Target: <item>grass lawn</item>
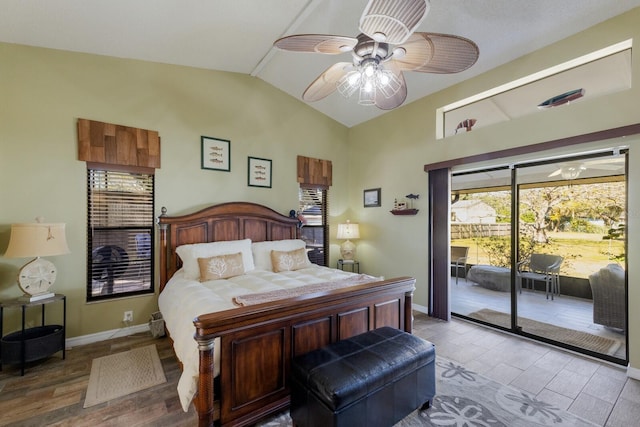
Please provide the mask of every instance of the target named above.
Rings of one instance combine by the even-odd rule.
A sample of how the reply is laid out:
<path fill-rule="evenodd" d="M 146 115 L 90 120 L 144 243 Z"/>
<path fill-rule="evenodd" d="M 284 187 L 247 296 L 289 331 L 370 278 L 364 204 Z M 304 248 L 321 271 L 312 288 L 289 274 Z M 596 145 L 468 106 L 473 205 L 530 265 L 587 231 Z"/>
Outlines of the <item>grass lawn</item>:
<path fill-rule="evenodd" d="M 624 253 L 624 240 L 603 240 L 601 234 L 554 232 L 549 232 L 548 236 L 551 241 L 547 244 L 538 246 L 535 250 L 536 253 L 547 253 L 561 255 L 564 259 L 561 269 L 561 275 L 586 278 L 592 273 L 609 264 L 618 262 L 622 264 L 624 260 L 616 261 L 614 257 Z M 467 262 L 471 264 L 490 264 L 488 255 L 484 249 L 478 246 L 475 239 L 455 239 L 450 243 L 454 246 L 466 246 L 470 248 Z"/>

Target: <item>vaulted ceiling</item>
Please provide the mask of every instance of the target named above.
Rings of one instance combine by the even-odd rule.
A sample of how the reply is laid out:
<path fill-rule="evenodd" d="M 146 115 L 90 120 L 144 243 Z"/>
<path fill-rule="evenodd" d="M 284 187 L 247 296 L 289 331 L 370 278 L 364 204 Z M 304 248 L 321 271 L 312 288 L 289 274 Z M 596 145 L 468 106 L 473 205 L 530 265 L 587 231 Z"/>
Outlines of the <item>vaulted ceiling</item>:
<path fill-rule="evenodd" d="M 254 76 L 299 99 L 307 86 L 334 62 L 351 60 L 349 52 L 336 56 L 287 52 L 274 49 L 271 44 L 281 36 L 305 33 L 335 34 L 353 37 L 358 34 L 358 22 L 368 0 L 160 0 L 146 1 L 124 0 L 0 0 L 0 41 L 5 42 L 240 73 Z M 417 30 L 459 35 L 475 41 L 481 50 L 478 62 L 468 70 L 450 75 L 405 72 L 408 89 L 406 104 L 515 59 L 640 5 L 639 0 L 431 0 L 431 10 Z M 324 99 L 310 104 L 315 109 L 350 127 L 386 113 L 378 108 L 361 106 L 353 99 L 346 99 L 336 92 Z"/>

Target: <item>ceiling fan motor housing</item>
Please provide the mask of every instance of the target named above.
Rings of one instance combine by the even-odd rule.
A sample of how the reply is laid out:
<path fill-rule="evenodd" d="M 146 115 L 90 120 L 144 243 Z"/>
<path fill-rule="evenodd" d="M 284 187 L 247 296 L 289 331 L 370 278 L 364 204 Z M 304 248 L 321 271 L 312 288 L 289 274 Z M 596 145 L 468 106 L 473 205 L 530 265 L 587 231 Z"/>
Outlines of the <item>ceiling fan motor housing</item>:
<path fill-rule="evenodd" d="M 374 58 L 378 63 L 387 59 L 387 58 L 391 52 L 389 44 L 382 42 L 377 42 L 364 34 L 361 34 L 357 36 L 358 42 L 353 50 L 354 62 L 355 65 L 359 65 L 365 58 Z"/>

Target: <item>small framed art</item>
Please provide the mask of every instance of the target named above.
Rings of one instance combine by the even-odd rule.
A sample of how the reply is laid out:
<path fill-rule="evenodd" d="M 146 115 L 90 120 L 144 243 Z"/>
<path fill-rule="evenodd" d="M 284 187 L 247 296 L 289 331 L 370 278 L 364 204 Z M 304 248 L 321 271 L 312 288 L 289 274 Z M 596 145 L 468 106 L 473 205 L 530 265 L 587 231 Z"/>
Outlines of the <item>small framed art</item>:
<path fill-rule="evenodd" d="M 381 207 L 381 191 L 380 187 L 375 189 L 370 189 L 364 190 L 363 196 L 364 202 L 364 207 Z"/>
<path fill-rule="evenodd" d="M 201 136 L 201 169 L 217 170 L 230 172 L 230 141 L 206 136 Z"/>
<path fill-rule="evenodd" d="M 262 187 L 271 188 L 272 184 L 272 161 L 268 159 L 248 157 L 248 186 L 257 187 Z"/>

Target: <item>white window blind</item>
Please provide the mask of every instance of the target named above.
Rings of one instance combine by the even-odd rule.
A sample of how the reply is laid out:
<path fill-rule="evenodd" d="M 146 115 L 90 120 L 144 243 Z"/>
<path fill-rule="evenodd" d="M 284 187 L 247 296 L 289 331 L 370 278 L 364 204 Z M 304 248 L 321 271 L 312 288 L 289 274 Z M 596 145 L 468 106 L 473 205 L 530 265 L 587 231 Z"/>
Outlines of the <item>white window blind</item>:
<path fill-rule="evenodd" d="M 153 276 L 154 174 L 88 169 L 88 275 L 87 300 L 94 300 L 125 296 L 135 294 L 153 292 Z"/>
<path fill-rule="evenodd" d="M 328 190 L 324 188 L 306 187 L 299 188 L 299 212 L 304 216 L 305 222 L 301 230 L 301 238 L 305 241 L 307 246 L 309 259 L 314 263 L 320 265 L 327 265 L 328 257 L 328 225 L 327 221 L 328 203 L 327 196 Z"/>

